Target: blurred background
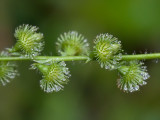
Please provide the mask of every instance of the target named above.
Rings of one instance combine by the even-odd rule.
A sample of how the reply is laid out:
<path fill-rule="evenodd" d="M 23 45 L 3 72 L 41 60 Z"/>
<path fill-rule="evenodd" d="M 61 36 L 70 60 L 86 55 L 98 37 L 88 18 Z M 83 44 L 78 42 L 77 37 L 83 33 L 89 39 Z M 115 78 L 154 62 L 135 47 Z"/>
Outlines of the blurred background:
<path fill-rule="evenodd" d="M 152 60 L 145 62 L 148 67 L 148 70 L 151 76 L 146 86 L 141 87 L 141 90 L 137 92 L 129 94 L 124 93 L 118 89 L 116 85 L 117 75 L 117 71 L 108 71 L 100 68 L 96 62 L 92 62 L 88 64 L 84 64 L 84 62 L 67 62 L 67 64 L 70 69 L 72 76 L 69 83 L 65 86 L 64 91 L 56 93 L 46 94 L 40 89 L 39 82 L 42 79 L 38 72 L 27 69 L 30 67 L 30 62 L 19 62 L 19 66 L 20 76 L 5 87 L 0 86 L 0 120 L 160 120 L 160 63 L 156 60 Z M 160 1 L 158 0 L 0 0 L 0 50 L 3 50 L 8 47 L 12 47 L 16 41 L 15 40 L 13 35 L 16 27 L 22 24 L 29 24 L 39 26 L 40 32 L 44 33 L 45 41 L 46 45 L 42 55 L 57 55 L 55 47 L 55 42 L 58 36 L 64 32 L 68 32 L 70 30 L 75 30 L 84 35 L 90 43 L 92 49 L 93 40 L 97 34 L 104 33 L 109 33 L 119 38 L 122 42 L 124 50 L 129 54 L 132 54 L 135 50 L 137 54 L 139 53 L 160 52 Z"/>

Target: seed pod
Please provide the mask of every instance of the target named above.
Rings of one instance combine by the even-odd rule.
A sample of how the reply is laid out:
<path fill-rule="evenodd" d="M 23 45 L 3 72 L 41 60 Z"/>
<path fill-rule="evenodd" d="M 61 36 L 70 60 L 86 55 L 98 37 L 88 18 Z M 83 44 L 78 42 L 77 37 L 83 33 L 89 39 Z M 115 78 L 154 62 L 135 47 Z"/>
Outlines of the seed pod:
<path fill-rule="evenodd" d="M 35 63 L 33 66 L 33 68 L 38 68 L 38 70 L 42 73 L 43 77 L 42 81 L 41 79 L 40 82 L 40 86 L 45 92 L 49 93 L 54 91 L 57 92 L 63 89 L 64 88 L 64 84 L 67 84 L 68 80 L 69 76 L 70 78 L 70 73 L 67 67 L 66 66 L 65 62 L 59 62 L 51 61 L 53 62 L 41 63 Z"/>
<path fill-rule="evenodd" d="M 143 66 L 143 63 L 138 61 L 132 61 L 124 63 L 127 65 L 123 65 L 118 68 L 118 69 L 120 73 L 120 77 L 117 81 L 117 84 L 119 88 L 125 92 L 133 92 L 139 90 L 139 86 L 146 85 L 147 83 L 146 81 L 150 76 L 147 72 L 146 66 Z"/>
<path fill-rule="evenodd" d="M 18 74 L 17 70 L 16 69 L 17 65 L 12 62 L 4 61 L 0 61 L 0 81 L 3 86 L 10 82 L 10 80 L 14 79 Z M 8 53 L 3 51 L 0 53 L 1 58 L 2 57 L 7 57 L 8 55 Z"/>
<path fill-rule="evenodd" d="M 88 55 L 89 53 L 89 44 L 87 43 L 87 39 L 85 39 L 81 34 L 77 34 L 79 33 L 75 31 L 71 31 L 67 33 L 65 33 L 58 38 L 58 42 L 56 43 L 59 54 L 63 56 L 73 56 L 84 55 Z"/>
<path fill-rule="evenodd" d="M 11 55 L 23 55 L 27 57 L 33 57 L 39 55 L 40 53 L 43 49 L 44 42 L 42 41 L 43 37 L 43 34 L 41 33 L 37 33 L 38 28 L 36 26 L 32 26 L 27 24 L 28 25 L 23 24 L 23 25 L 18 27 L 15 31 L 15 34 L 14 35 L 17 41 L 17 42 L 13 48 L 8 50 L 10 51 L 9 52 L 13 54 Z"/>
<path fill-rule="evenodd" d="M 109 70 L 115 69 L 118 67 L 116 66 L 118 62 L 121 58 L 121 53 L 119 52 L 122 52 L 121 47 L 121 42 L 116 38 L 111 35 L 107 34 L 101 34 L 97 36 L 94 42 L 95 43 L 94 50 L 94 55 L 96 59 L 99 63 L 102 68 L 105 67 L 107 69 L 111 69 Z"/>

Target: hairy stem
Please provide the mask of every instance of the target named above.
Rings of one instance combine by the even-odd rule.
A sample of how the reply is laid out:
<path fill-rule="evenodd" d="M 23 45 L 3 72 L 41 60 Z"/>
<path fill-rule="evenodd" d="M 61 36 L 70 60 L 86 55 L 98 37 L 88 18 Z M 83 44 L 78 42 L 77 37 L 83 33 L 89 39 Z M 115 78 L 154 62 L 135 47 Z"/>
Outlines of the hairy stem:
<path fill-rule="evenodd" d="M 37 56 L 33 59 L 24 57 L 0 57 L 0 61 L 18 61 L 33 60 L 44 60 L 51 59 L 57 61 L 68 61 L 83 60 L 87 60 L 90 58 L 86 56 Z"/>
<path fill-rule="evenodd" d="M 150 59 L 156 59 L 160 58 L 160 53 L 154 53 L 150 54 L 144 54 L 130 55 L 122 55 L 122 60 L 137 60 Z"/>
<path fill-rule="evenodd" d="M 87 60 L 91 59 L 87 56 L 37 56 L 36 58 L 35 56 L 34 60 L 44 60 L 51 59 L 57 61 L 74 61 L 83 60 Z M 122 60 L 136 60 L 151 59 L 156 59 L 160 58 L 160 53 L 154 53 L 150 54 L 145 54 L 129 55 L 122 55 Z M 33 59 L 24 57 L 0 57 L 0 61 L 22 61 L 29 60 L 33 60 Z"/>

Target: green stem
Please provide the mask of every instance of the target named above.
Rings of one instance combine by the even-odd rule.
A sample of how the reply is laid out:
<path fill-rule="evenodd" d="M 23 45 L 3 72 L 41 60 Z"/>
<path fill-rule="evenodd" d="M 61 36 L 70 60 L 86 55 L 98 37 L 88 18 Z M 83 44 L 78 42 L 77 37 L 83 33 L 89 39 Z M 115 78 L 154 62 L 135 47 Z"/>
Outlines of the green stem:
<path fill-rule="evenodd" d="M 74 61 L 83 60 L 87 60 L 91 59 L 87 56 L 36 56 L 34 59 L 34 60 L 44 60 L 51 59 L 57 61 Z M 145 54 L 129 55 L 122 55 L 122 60 L 136 60 L 151 59 L 156 59 L 160 58 L 160 53 L 154 53 L 150 54 Z M 0 61 L 22 61 L 29 60 L 33 60 L 33 59 L 24 57 L 0 57 Z"/>
<path fill-rule="evenodd" d="M 160 57 L 160 53 L 154 53 L 150 54 L 144 54 L 130 55 L 122 55 L 122 60 L 137 60 L 150 59 L 159 59 Z"/>
<path fill-rule="evenodd" d="M 57 61 L 68 61 L 83 60 L 87 60 L 90 58 L 86 56 L 36 56 L 34 59 L 34 60 L 44 60 L 51 59 Z M 24 57 L 0 57 L 0 61 L 22 61 L 29 60 L 33 60 L 33 59 Z"/>

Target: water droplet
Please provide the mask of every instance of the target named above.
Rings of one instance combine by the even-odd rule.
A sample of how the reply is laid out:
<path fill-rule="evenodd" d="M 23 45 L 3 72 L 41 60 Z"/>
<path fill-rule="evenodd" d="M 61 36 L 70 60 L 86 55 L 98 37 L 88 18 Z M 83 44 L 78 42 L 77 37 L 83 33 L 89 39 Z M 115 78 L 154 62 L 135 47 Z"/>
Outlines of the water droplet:
<path fill-rule="evenodd" d="M 127 85 L 125 83 L 124 87 L 124 91 L 127 91 Z"/>
<path fill-rule="evenodd" d="M 146 85 L 148 83 L 144 81 L 143 80 L 143 85 Z"/>
<path fill-rule="evenodd" d="M 144 80 L 148 79 L 150 76 L 148 73 L 144 72 L 141 73 L 141 74 Z"/>
<path fill-rule="evenodd" d="M 138 89 L 139 91 L 139 86 L 137 84 L 134 89 L 137 91 Z"/>
<path fill-rule="evenodd" d="M 85 44 L 87 41 L 87 39 L 85 39 L 84 42 Z"/>
<path fill-rule="evenodd" d="M 108 69 L 111 68 L 107 65 L 106 64 L 105 69 Z"/>
<path fill-rule="evenodd" d="M 118 41 L 118 44 L 121 44 L 121 41 Z"/>

